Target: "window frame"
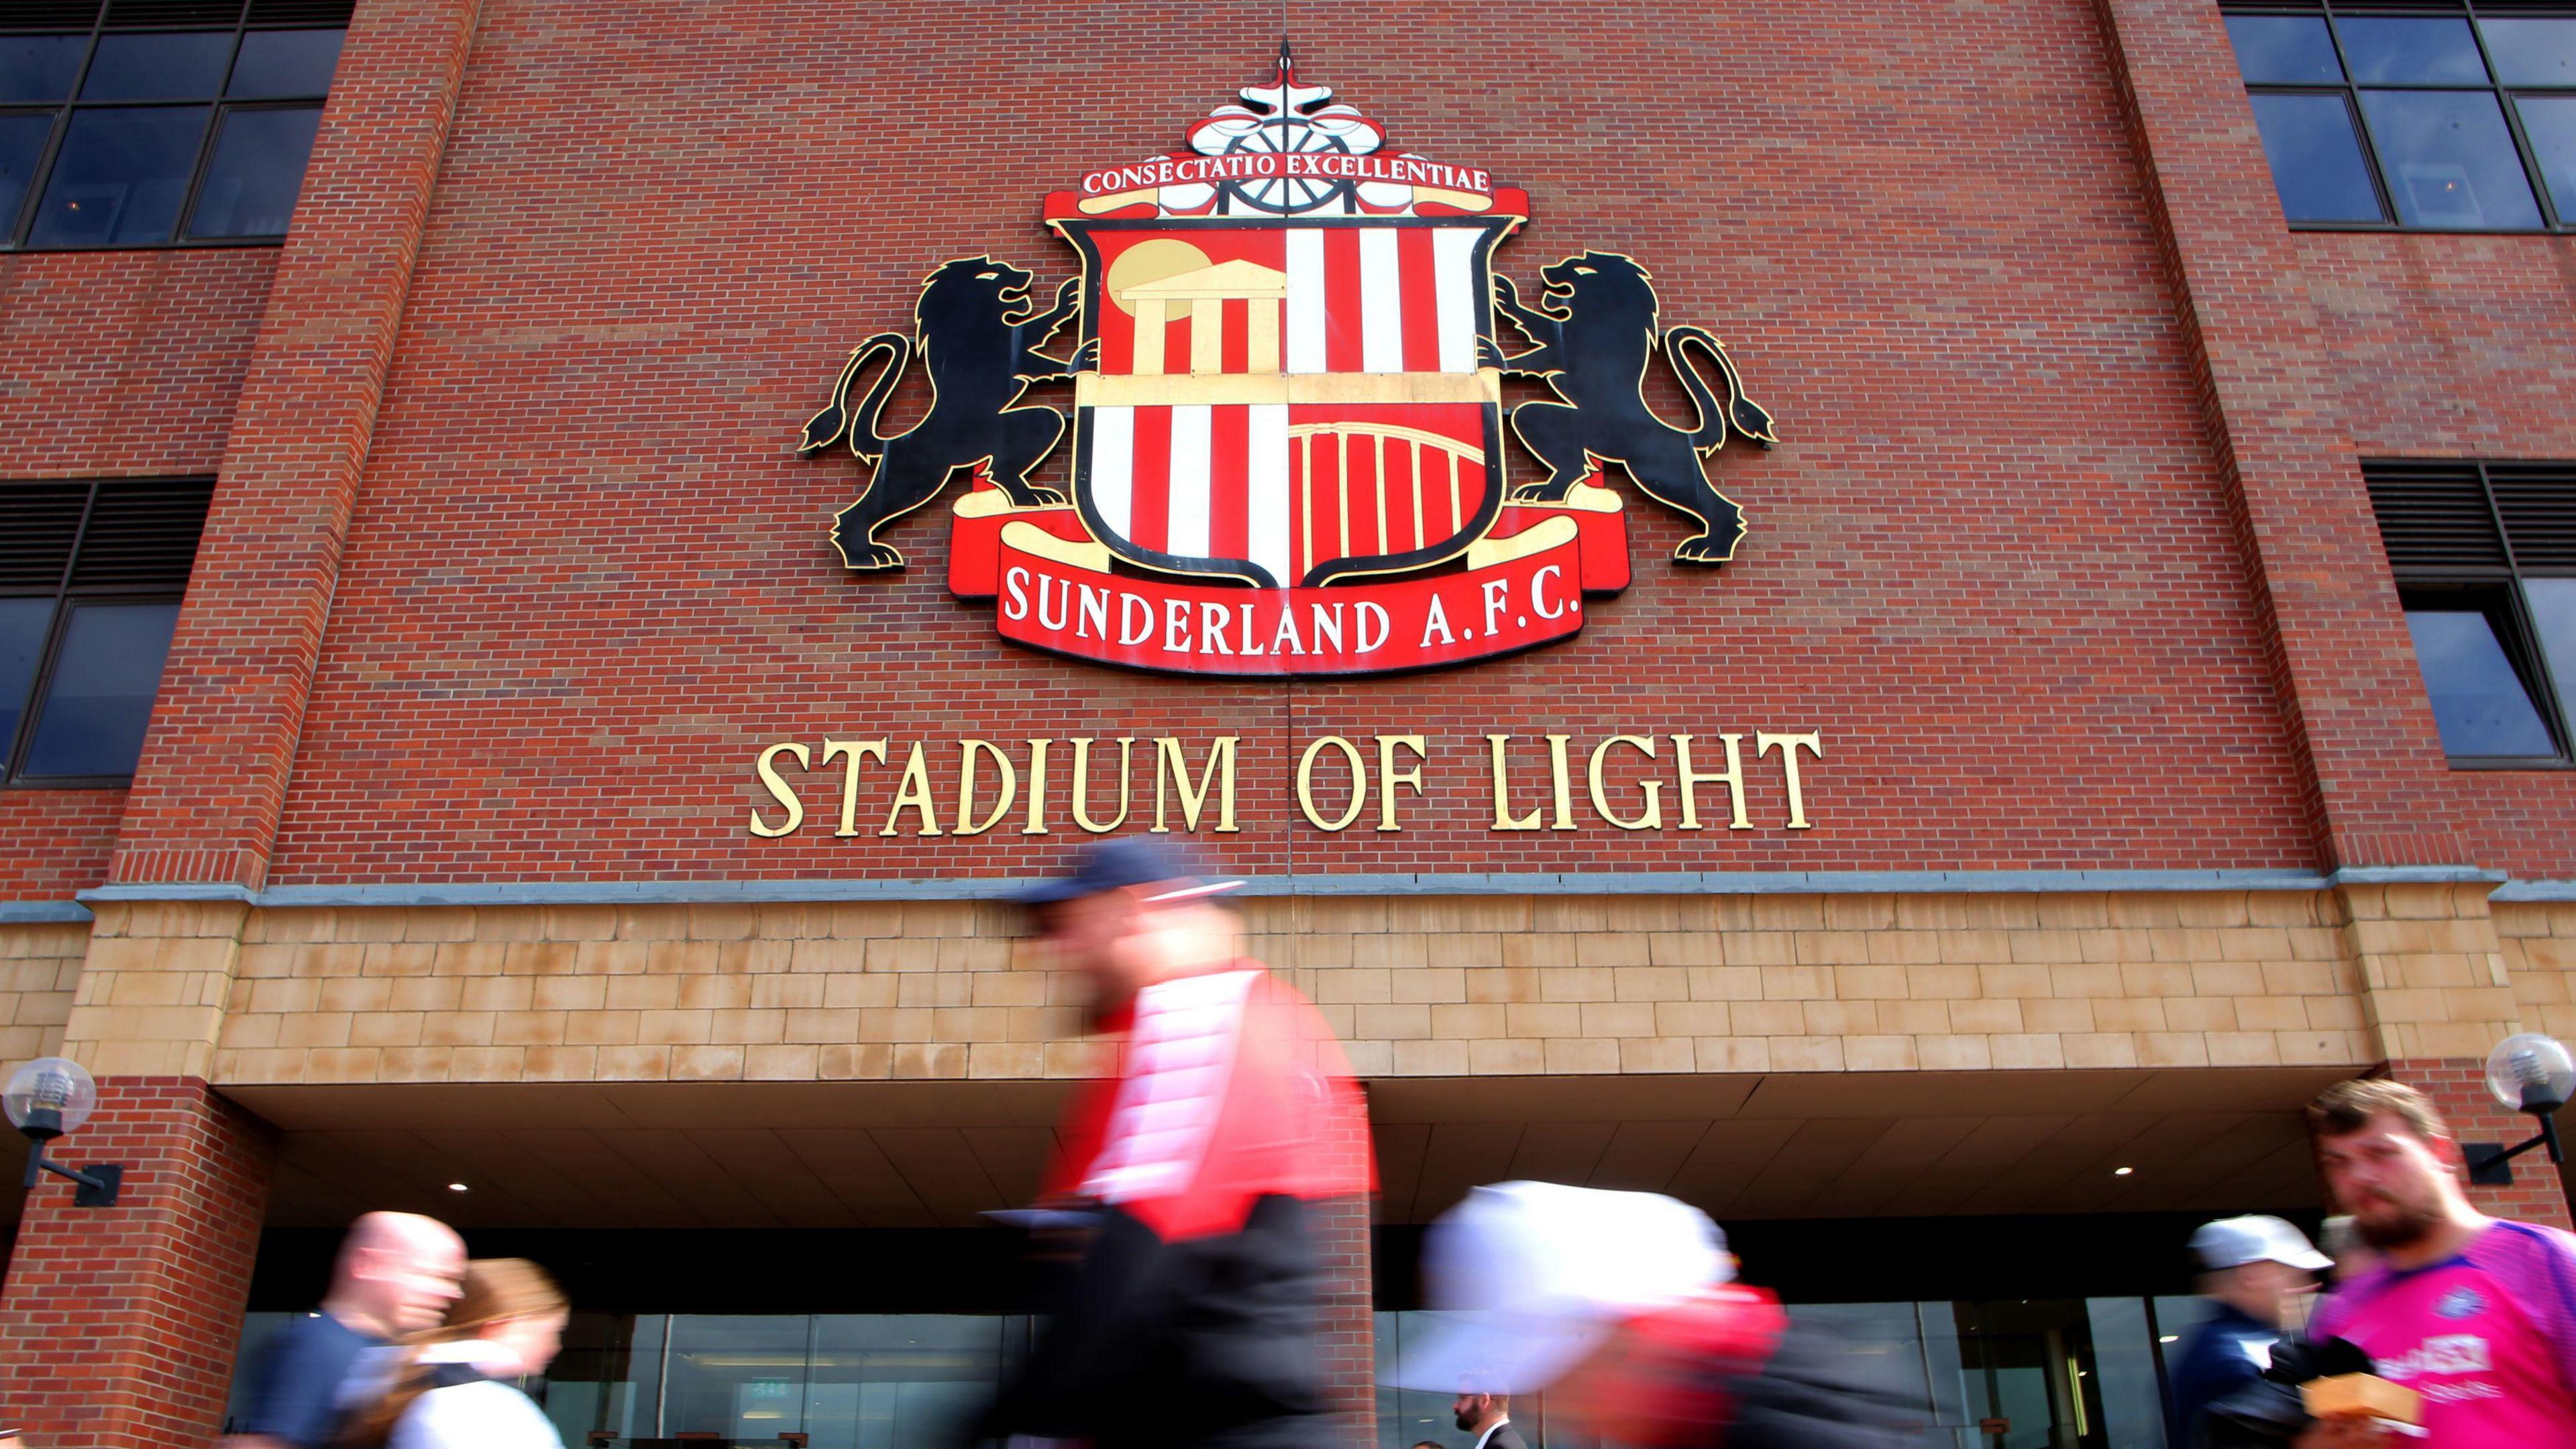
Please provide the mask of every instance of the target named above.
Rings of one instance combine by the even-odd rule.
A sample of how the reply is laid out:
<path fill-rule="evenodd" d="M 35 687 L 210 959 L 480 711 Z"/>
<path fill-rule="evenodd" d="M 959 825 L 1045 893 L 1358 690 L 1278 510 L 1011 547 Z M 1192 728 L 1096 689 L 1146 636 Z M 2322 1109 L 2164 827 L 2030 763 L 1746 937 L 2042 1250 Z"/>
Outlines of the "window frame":
<path fill-rule="evenodd" d="M 2226 0 L 2220 7 L 2222 19 L 2243 16 L 2319 18 L 2323 21 L 2343 78 L 2338 84 L 2255 83 L 2239 77 L 2246 94 L 2337 96 L 2342 98 L 2384 219 L 2373 222 L 2283 218 L 2290 230 L 2305 232 L 2394 233 L 2511 236 L 2550 236 L 2576 232 L 2576 217 L 2562 217 L 2556 208 L 2547 179 L 2521 119 L 2518 102 L 2523 96 L 2576 98 L 2576 84 L 2565 87 L 2510 86 L 2500 78 L 2480 21 L 2484 19 L 2564 19 L 2576 23 L 2576 3 L 2549 7 L 2494 5 L 2482 11 L 2478 0 L 2426 0 L 2420 4 L 2392 4 L 2382 0 Z M 2539 227 L 2409 225 L 2403 219 L 2381 158 L 2381 150 L 2361 95 L 2363 91 L 2490 95 L 2494 97 L 2541 219 Z M 2484 83 L 2363 85 L 2354 80 L 2337 20 L 2342 19 L 2463 19 L 2487 76 Z"/>
<path fill-rule="evenodd" d="M 21 789 L 93 789 L 130 787 L 134 775 L 28 776 L 17 768 L 33 741 L 61 661 L 62 649 L 75 608 L 84 603 L 184 604 L 185 579 L 176 588 L 167 583 L 74 585 L 74 580 L 103 492 L 122 486 L 212 482 L 198 477 L 167 478 L 85 480 L 88 490 L 62 571 L 50 588 L 32 586 L 0 587 L 0 598 L 51 600 L 53 608 L 15 732 L 0 741 L 0 792 Z"/>
<path fill-rule="evenodd" d="M 258 0 L 243 0 L 229 26 L 176 21 L 161 27 L 110 25 L 112 5 L 97 5 L 87 29 L 0 25 L 0 36 L 85 36 L 86 44 L 64 99 L 56 102 L 0 102 L 0 116 L 51 115 L 51 125 L 15 214 L 0 217 L 0 255 L 282 246 L 287 234 L 198 238 L 189 235 L 226 118 L 235 111 L 327 109 L 330 88 L 311 94 L 232 97 L 226 95 L 246 37 L 252 33 L 328 30 L 348 31 L 346 16 L 331 24 L 309 15 L 261 15 Z M 159 241 L 116 241 L 33 244 L 30 240 L 75 116 L 89 110 L 200 109 L 208 114 L 169 237 Z M 140 100 L 81 100 L 103 38 L 115 35 L 219 34 L 231 37 L 227 59 L 213 96 Z"/>
<path fill-rule="evenodd" d="M 2525 564 L 2516 552 L 2495 488 L 2495 471 L 2538 467 L 2561 473 L 2565 465 L 2445 459 L 2387 459 L 2364 462 L 2365 474 L 2378 467 L 2393 470 L 2434 466 L 2472 471 L 2503 559 L 2488 564 L 2405 565 L 2389 560 L 2403 611 L 2412 612 L 2411 601 L 2434 595 L 2501 597 L 2502 610 L 2489 618 L 2507 626 L 2497 639 L 2555 746 L 2555 754 L 2544 756 L 2452 755 L 2444 748 L 2449 768 L 2464 771 L 2561 771 L 2576 769 L 2576 678 L 2561 681 L 2555 678 L 2524 584 L 2531 579 L 2576 579 L 2576 564 Z"/>

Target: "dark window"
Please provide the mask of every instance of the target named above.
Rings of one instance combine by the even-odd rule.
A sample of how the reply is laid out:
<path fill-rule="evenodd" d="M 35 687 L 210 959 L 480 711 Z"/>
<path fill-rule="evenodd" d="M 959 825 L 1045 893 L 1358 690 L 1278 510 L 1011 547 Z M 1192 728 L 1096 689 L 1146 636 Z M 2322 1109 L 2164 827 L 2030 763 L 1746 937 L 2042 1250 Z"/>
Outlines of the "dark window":
<path fill-rule="evenodd" d="M 2576 718 L 2576 465 L 2387 462 L 2365 464 L 2365 477 L 2445 751 L 2456 765 L 2543 767 L 2567 762 Z"/>
<path fill-rule="evenodd" d="M 2492 0 L 2250 0 L 2228 6 L 2226 21 L 2285 216 L 2293 225 L 2497 232 L 2576 228 L 2576 1 Z"/>
<path fill-rule="evenodd" d="M 2258 126 L 2286 216 L 2295 221 L 2379 221 L 2382 213 L 2348 100 L 2340 94 L 2255 94 L 2251 99 Z"/>
<path fill-rule="evenodd" d="M 133 247 L 179 243 L 277 240 L 287 231 L 344 35 L 353 0 L 0 0 L 0 248 Z"/>
<path fill-rule="evenodd" d="M 118 784 L 134 771 L 212 489 L 209 480 L 166 482 L 0 483 L 0 779 L 14 785 Z"/>

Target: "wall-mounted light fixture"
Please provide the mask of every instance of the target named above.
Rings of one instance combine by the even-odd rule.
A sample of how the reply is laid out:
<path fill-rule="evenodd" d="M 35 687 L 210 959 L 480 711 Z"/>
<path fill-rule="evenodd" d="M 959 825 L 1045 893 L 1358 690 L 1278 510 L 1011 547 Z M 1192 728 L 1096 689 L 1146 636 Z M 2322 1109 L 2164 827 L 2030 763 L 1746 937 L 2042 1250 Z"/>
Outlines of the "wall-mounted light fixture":
<path fill-rule="evenodd" d="M 2553 1116 L 2576 1090 L 2576 1063 L 2565 1046 L 2545 1034 L 2525 1033 L 2510 1037 L 2496 1047 L 2487 1062 L 2487 1082 L 2496 1100 L 2509 1109 L 2535 1117 L 2539 1130 L 2536 1136 L 2510 1148 L 2494 1143 L 2462 1144 L 2471 1182 L 2482 1186 L 2506 1186 L 2513 1182 L 2510 1160 L 2536 1146 L 2544 1146 L 2550 1163 L 2562 1163 L 2564 1159 Z"/>
<path fill-rule="evenodd" d="M 116 1205 L 123 1171 L 123 1164 L 95 1164 L 78 1171 L 47 1159 L 47 1144 L 77 1129 L 90 1117 L 97 1104 L 97 1087 L 87 1071 L 67 1058 L 45 1057 L 28 1062 L 13 1073 L 0 1093 L 0 1105 L 11 1124 L 32 1141 L 32 1149 L 23 1184 L 30 1191 L 40 1183 L 42 1173 L 50 1172 L 76 1183 L 75 1206 L 99 1207 Z"/>

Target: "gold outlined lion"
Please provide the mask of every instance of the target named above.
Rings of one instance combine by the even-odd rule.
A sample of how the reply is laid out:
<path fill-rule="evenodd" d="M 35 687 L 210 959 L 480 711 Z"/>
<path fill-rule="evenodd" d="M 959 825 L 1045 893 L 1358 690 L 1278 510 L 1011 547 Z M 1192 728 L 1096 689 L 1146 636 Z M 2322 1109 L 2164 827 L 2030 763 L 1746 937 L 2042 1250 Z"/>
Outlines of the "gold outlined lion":
<path fill-rule="evenodd" d="M 903 554 L 875 539 L 876 530 L 935 498 L 960 470 L 983 471 L 1017 508 L 1063 503 L 1062 494 L 1027 481 L 1065 433 L 1066 415 L 1051 406 L 1018 404 L 1028 383 L 1068 379 L 1075 365 L 1047 357 L 1038 351 L 1078 309 L 1079 281 L 1068 279 L 1042 312 L 1029 301 L 1031 273 L 986 256 L 945 262 L 926 278 L 915 312 L 917 342 L 898 333 L 878 333 L 852 350 L 837 380 L 830 405 L 806 423 L 799 455 L 812 458 L 846 436 L 852 454 L 876 467 L 860 498 L 838 512 L 832 537 L 849 569 L 884 570 L 902 567 Z M 928 413 L 910 429 L 888 438 L 876 432 L 882 412 L 909 361 L 917 354 L 929 378 L 933 398 Z M 887 362 L 854 410 L 849 395 L 858 375 L 878 356 Z"/>
<path fill-rule="evenodd" d="M 1513 502 L 1561 504 L 1577 481 L 1615 461 L 1648 496 L 1700 522 L 1702 532 L 1678 545 L 1673 556 L 1678 563 L 1714 566 L 1728 561 L 1744 531 L 1740 508 L 1709 485 L 1699 458 L 1721 447 L 1730 429 L 1767 448 L 1776 441 L 1771 416 L 1748 398 L 1722 343 L 1700 327 L 1657 328 L 1657 300 L 1648 272 L 1630 256 L 1587 251 L 1541 270 L 1546 292 L 1536 309 L 1522 303 L 1512 281 L 1494 274 L 1495 307 L 1531 344 L 1531 350 L 1508 356 L 1484 338 L 1485 358 L 1511 375 L 1545 381 L 1560 401 L 1529 401 L 1510 410 L 1514 435 L 1550 472 L 1545 481 L 1512 489 Z M 1659 346 L 1699 414 L 1696 428 L 1686 431 L 1662 422 L 1643 400 L 1644 373 Z M 1723 407 L 1686 354 L 1694 345 L 1713 359 L 1726 385 Z"/>

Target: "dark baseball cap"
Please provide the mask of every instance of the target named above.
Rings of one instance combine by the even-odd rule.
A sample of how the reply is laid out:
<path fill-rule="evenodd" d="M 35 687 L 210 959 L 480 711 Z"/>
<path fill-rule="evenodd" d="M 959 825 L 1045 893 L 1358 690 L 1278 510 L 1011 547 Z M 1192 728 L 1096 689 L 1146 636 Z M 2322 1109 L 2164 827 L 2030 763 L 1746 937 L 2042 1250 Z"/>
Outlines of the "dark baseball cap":
<path fill-rule="evenodd" d="M 1121 837 L 1088 845 L 1069 872 L 1039 882 L 1016 893 L 1011 899 L 1024 907 L 1039 908 L 1110 891 L 1165 884 L 1173 888 L 1156 894 L 1155 899 L 1176 899 L 1231 890 L 1243 883 L 1236 880 L 1210 880 L 1184 852 L 1148 838 Z"/>

